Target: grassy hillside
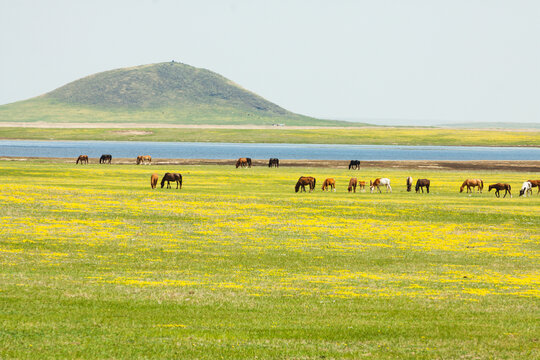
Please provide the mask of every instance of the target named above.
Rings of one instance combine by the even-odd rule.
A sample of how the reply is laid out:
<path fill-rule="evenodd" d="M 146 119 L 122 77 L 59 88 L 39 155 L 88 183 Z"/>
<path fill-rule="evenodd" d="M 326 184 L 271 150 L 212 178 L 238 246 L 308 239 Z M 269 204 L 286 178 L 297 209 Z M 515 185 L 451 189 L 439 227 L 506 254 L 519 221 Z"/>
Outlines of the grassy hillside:
<path fill-rule="evenodd" d="M 200 124 L 263 124 L 284 123 L 290 125 L 342 125 L 351 123 L 316 119 L 292 113 L 243 88 L 220 75 L 210 71 L 175 62 L 170 62 L 113 70 L 92 75 L 68 84 L 42 96 L 11 104 L 0 106 L 0 121 L 15 121 L 32 122 L 36 121 L 59 122 L 134 122 Z"/>

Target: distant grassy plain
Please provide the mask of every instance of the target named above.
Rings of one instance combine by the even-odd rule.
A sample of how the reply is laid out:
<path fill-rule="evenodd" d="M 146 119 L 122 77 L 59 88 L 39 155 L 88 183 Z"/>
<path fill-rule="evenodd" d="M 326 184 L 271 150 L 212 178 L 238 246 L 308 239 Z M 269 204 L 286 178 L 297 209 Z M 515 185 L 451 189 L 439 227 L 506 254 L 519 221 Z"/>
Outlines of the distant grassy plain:
<path fill-rule="evenodd" d="M 67 140 L 102 140 L 200 142 L 264 143 L 297 143 L 330 144 L 422 145 L 503 146 L 540 146 L 540 131 L 465 130 L 453 129 L 413 128 L 361 128 L 339 129 L 330 128 L 306 129 L 224 129 L 202 128 L 198 129 L 178 128 L 145 128 L 125 129 L 95 128 L 72 129 L 30 128 L 0 127 L 0 138 L 5 139 Z"/>
<path fill-rule="evenodd" d="M 163 166 L 50 164 L 45 161 L 0 163 L 0 358 L 163 358 L 234 359 L 246 358 L 343 359 L 375 358 L 382 359 L 450 359 L 471 358 L 530 359 L 539 358 L 540 248 L 540 197 L 518 198 L 516 192 L 523 180 L 540 174 L 511 172 L 404 171 L 384 169 L 353 171 L 320 168 L 238 169 L 226 166 Z M 464 177 L 482 177 L 486 183 L 511 182 L 515 198 L 496 199 L 492 193 L 458 194 L 458 189 Z M 347 193 L 345 188 L 351 175 L 363 180 L 383 175 L 392 179 L 393 194 Z M 184 174 L 183 190 L 150 189 L 149 178 L 153 171 L 161 175 L 168 170 Z M 404 186 L 406 176 L 431 178 L 431 194 L 406 193 Z M 299 175 L 315 175 L 319 185 L 314 193 L 294 193 L 293 187 Z M 326 176 L 337 180 L 337 192 L 321 192 L 320 185 Z"/>

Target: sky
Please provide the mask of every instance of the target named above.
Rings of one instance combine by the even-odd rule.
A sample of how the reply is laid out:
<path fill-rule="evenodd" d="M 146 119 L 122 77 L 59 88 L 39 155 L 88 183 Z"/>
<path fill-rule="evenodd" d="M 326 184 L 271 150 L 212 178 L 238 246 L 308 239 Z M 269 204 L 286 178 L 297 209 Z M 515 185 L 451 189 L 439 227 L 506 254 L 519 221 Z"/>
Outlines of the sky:
<path fill-rule="evenodd" d="M 167 0 L 91 1 L 59 0 L 0 0 L 0 105 L 38 96 L 82 77 L 106 70 L 173 60 L 214 71 L 290 111 L 320 118 L 349 120 L 385 124 L 435 125 L 445 123 L 478 122 L 540 122 L 540 1 L 499 0 L 379 0 L 375 1 L 261 0 L 179 1 Z"/>

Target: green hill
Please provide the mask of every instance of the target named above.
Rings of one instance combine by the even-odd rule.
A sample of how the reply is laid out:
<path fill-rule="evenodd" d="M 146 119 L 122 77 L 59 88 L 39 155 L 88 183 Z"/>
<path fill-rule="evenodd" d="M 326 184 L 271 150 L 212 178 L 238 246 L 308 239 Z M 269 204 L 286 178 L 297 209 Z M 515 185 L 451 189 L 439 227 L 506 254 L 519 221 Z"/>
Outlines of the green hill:
<path fill-rule="evenodd" d="M 214 72 L 175 62 L 169 62 L 112 70 L 92 75 L 70 83 L 44 95 L 27 100 L 0 106 L 0 121 L 34 122 L 38 121 L 55 122 L 133 122 L 156 123 L 198 124 L 267 124 L 282 123 L 288 125 L 319 125 L 334 126 L 353 125 L 351 123 L 317 119 L 292 113 L 239 86 L 233 82 Z"/>

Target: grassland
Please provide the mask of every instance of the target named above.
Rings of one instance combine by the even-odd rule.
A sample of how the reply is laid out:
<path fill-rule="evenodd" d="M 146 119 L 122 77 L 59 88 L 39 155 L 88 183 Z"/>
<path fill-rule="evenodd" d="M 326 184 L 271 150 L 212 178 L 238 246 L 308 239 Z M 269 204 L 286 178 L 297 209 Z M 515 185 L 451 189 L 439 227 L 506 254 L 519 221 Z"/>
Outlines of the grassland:
<path fill-rule="evenodd" d="M 0 161 L 0 358 L 139 358 L 284 358 L 307 359 L 377 358 L 446 359 L 471 358 L 531 359 L 539 357 L 540 241 L 540 197 L 496 199 L 492 194 L 458 194 L 459 185 L 466 176 L 482 177 L 486 183 L 506 181 L 512 184 L 515 193 L 523 180 L 540 174 L 488 172 L 404 171 L 381 169 L 354 171 L 316 168 L 238 169 L 221 166 L 190 166 L 182 167 L 98 165 L 79 166 L 38 161 L 24 163 Z M 383 175 L 393 180 L 393 194 L 346 193 L 346 185 L 351 174 L 365 180 Z M 320 184 L 325 177 L 336 177 L 338 192 L 321 192 L 294 194 L 293 187 L 299 175 L 314 175 Z M 184 174 L 183 190 L 149 189 L 149 174 L 175 170 Z M 404 180 L 407 175 L 432 179 L 432 194 L 405 193 Z"/>
<path fill-rule="evenodd" d="M 453 129 L 411 128 L 363 128 L 337 129 L 327 128 L 305 129 L 252 129 L 180 128 L 139 128 L 127 129 L 95 128 L 71 129 L 6 127 L 0 129 L 0 139 L 64 140 L 103 140 L 209 142 L 251 143 L 297 143 L 330 144 L 350 144 L 411 145 L 516 146 L 540 146 L 540 132 L 531 131 L 465 130 Z"/>

